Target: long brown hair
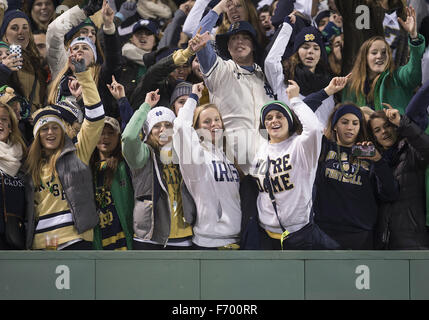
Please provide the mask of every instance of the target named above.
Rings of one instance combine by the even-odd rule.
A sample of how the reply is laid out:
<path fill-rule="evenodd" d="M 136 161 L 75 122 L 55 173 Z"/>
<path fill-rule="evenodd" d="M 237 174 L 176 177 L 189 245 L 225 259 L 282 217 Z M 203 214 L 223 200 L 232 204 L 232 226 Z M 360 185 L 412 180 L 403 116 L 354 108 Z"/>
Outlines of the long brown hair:
<path fill-rule="evenodd" d="M 122 153 L 121 141 L 120 137 L 122 136 L 118 132 L 118 142 L 115 148 L 110 155 L 106 160 L 106 166 L 104 178 L 104 184 L 110 188 L 116 171 L 118 166 L 120 162 L 124 160 Z M 100 153 L 97 147 L 92 154 L 89 164 L 93 174 L 97 172 L 97 168 L 100 162 Z M 95 185 L 98 181 L 94 181 Z M 106 127 L 109 124 L 105 124 Z"/>
<path fill-rule="evenodd" d="M 392 53 L 389 45 L 386 41 L 383 36 L 376 36 L 371 38 L 364 42 L 360 48 L 352 69 L 351 72 L 349 91 L 355 95 L 356 99 L 365 96 L 365 83 L 368 77 L 368 69 L 367 58 L 370 48 L 375 41 L 381 41 L 385 43 L 388 57 L 387 58 L 387 64 L 385 70 L 389 70 L 391 74 L 394 69 L 394 65 L 392 57 Z M 372 81 L 370 84 L 370 91 L 367 96 L 368 101 L 373 101 L 374 97 L 374 93 L 376 84 L 381 74 L 378 74 Z"/>
<path fill-rule="evenodd" d="M 13 145 L 17 144 L 21 145 L 22 151 L 23 151 L 23 155 L 22 159 L 24 159 L 27 151 L 27 147 L 22 137 L 21 131 L 19 129 L 17 117 L 16 118 L 15 112 L 10 106 L 6 104 L 0 103 L 0 108 L 1 108 L 5 109 L 8 113 L 10 122 L 11 122 L 11 130 L 9 135 L 9 139 Z"/>
<path fill-rule="evenodd" d="M 384 150 L 383 146 L 381 146 L 378 142 L 378 141 L 373 132 L 371 124 L 373 120 L 377 119 L 381 119 L 385 121 L 389 126 L 392 126 L 392 123 L 391 123 L 383 110 L 379 110 L 374 112 L 369 116 L 369 118 L 367 122 L 367 128 L 368 134 L 370 141 L 372 141 L 379 151 L 380 150 Z"/>
<path fill-rule="evenodd" d="M 26 48 L 22 47 L 22 56 L 23 62 L 22 71 L 28 72 L 32 74 L 37 78 L 39 85 L 39 93 L 40 101 L 44 101 L 46 94 L 46 80 L 48 77 L 48 71 L 44 68 L 42 63 L 43 59 L 40 54 L 34 41 L 34 37 L 31 30 L 31 26 L 29 23 L 29 40 L 28 44 Z M 19 92 L 23 93 L 23 85 L 20 78 L 20 73 L 14 72 L 12 75 L 12 77 L 18 86 Z M 2 38 L 4 41 L 10 45 L 7 38 L 5 33 Z M 13 19 L 9 22 L 11 22 L 15 19 Z"/>
<path fill-rule="evenodd" d="M 362 142 L 367 140 L 368 139 L 367 128 L 365 117 L 362 111 L 358 106 L 353 103 L 349 102 L 345 103 L 343 103 L 337 104 L 331 113 L 329 117 L 327 126 L 325 130 L 325 135 L 328 140 L 335 142 L 337 142 L 337 136 L 333 126 L 332 123 L 333 118 L 337 110 L 344 106 L 345 105 L 353 105 L 358 111 L 361 115 L 361 120 L 359 121 L 360 125 L 359 132 L 358 134 L 355 142 Z"/>
<path fill-rule="evenodd" d="M 288 80 L 294 80 L 295 76 L 295 71 L 296 67 L 300 62 L 298 51 L 291 56 L 287 59 L 283 59 L 282 62 L 283 69 L 284 79 L 285 84 L 288 85 Z"/>

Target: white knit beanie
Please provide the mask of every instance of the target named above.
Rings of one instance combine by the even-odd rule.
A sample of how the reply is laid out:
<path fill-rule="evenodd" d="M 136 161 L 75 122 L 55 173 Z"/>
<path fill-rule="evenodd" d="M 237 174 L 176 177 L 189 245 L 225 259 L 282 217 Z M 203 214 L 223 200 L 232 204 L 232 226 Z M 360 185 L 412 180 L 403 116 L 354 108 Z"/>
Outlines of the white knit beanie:
<path fill-rule="evenodd" d="M 144 123 L 143 128 L 146 138 L 148 137 L 154 125 L 160 122 L 167 121 L 173 123 L 176 117 L 174 113 L 171 109 L 161 106 L 151 109 L 148 113 L 147 118 L 145 122 Z"/>
<path fill-rule="evenodd" d="M 97 51 L 95 46 L 91 39 L 87 37 L 76 37 L 71 43 L 69 47 L 69 51 L 75 44 L 80 43 L 84 43 L 88 45 L 91 49 L 93 53 L 94 57 L 94 61 L 97 61 Z"/>

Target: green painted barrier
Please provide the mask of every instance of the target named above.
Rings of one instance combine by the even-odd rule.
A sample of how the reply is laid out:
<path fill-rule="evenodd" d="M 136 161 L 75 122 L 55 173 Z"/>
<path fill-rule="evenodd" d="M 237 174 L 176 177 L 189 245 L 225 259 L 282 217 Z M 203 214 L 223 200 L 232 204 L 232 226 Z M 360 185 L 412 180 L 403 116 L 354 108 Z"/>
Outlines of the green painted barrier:
<path fill-rule="evenodd" d="M 398 299 L 429 299 L 429 251 L 131 251 L 127 252 L 79 251 L 0 251 L 0 300 L 31 299 L 136 300 L 264 300 L 377 299 L 393 300 Z"/>

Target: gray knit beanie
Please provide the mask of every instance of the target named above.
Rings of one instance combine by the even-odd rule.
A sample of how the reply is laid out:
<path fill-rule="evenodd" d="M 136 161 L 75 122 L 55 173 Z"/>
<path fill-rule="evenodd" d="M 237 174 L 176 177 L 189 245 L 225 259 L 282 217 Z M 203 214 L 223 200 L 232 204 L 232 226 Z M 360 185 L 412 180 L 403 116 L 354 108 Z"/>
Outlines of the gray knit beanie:
<path fill-rule="evenodd" d="M 184 81 L 177 84 L 171 96 L 170 101 L 170 108 L 176 100 L 181 96 L 186 95 L 190 95 L 192 92 L 192 83 L 191 83 Z"/>

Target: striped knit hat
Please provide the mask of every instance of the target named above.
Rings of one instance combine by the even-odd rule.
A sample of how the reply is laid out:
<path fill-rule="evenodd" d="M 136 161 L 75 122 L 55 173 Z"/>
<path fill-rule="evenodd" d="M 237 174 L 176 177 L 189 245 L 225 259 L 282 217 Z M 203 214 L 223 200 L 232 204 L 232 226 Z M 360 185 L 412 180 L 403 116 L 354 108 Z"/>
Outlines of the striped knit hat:
<path fill-rule="evenodd" d="M 57 110 L 51 107 L 47 107 L 37 110 L 33 115 L 33 121 L 34 125 L 33 132 L 33 136 L 36 137 L 38 131 L 46 124 L 53 122 L 57 123 L 62 128 L 65 133 L 66 131 L 65 126 L 60 112 Z"/>

